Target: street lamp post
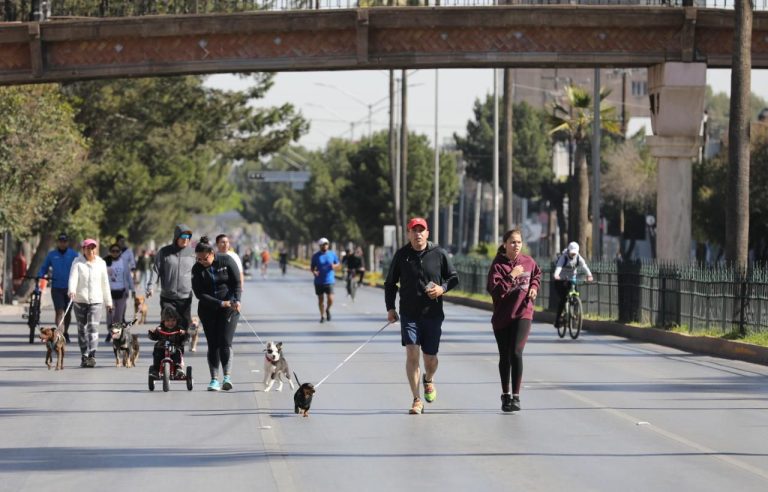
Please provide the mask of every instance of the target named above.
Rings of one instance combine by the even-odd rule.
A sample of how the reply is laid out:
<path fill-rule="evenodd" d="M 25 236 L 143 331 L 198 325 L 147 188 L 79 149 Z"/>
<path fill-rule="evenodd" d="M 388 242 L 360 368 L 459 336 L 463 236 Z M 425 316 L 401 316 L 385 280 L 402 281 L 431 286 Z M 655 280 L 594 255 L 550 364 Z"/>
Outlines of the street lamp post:
<path fill-rule="evenodd" d="M 434 144 L 435 148 L 434 167 L 434 197 L 433 224 L 432 229 L 434 233 L 433 240 L 439 244 L 439 200 L 440 186 L 439 182 L 440 172 L 440 161 L 438 135 L 438 71 L 436 68 L 435 73 L 435 99 L 434 122 Z M 450 239 L 446 242 L 449 243 Z"/>
<path fill-rule="evenodd" d="M 499 107 L 498 84 L 498 70 L 494 68 L 493 73 L 494 104 L 493 111 L 494 136 L 493 143 L 493 212 L 492 243 L 498 242 L 499 237 Z"/>

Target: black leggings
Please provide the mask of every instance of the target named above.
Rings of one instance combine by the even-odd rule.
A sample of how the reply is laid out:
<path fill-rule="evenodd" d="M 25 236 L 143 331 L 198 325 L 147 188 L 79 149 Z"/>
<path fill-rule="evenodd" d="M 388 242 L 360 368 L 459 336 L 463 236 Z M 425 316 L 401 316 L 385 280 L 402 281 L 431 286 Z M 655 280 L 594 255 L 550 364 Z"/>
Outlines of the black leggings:
<path fill-rule="evenodd" d="M 198 312 L 206 338 L 208 346 L 207 358 L 210 372 L 212 378 L 218 378 L 219 364 L 223 369 L 224 375 L 229 375 L 231 372 L 232 356 L 232 345 L 235 331 L 239 318 L 239 313 L 231 309 L 221 309 L 212 312 L 199 310 Z"/>
<path fill-rule="evenodd" d="M 500 329 L 493 331 L 495 336 L 499 352 L 499 363 L 498 365 L 503 393 L 509 393 L 510 385 L 510 377 L 513 382 L 512 394 L 519 394 L 522 378 L 523 368 L 522 353 L 531 330 L 531 320 L 525 319 L 516 319 L 510 321 L 508 325 Z"/>
<path fill-rule="evenodd" d="M 557 293 L 559 301 L 556 315 L 556 319 L 558 323 L 562 320 L 562 316 L 568 299 L 568 294 L 570 290 L 570 285 L 568 281 L 554 281 L 554 287 Z"/>

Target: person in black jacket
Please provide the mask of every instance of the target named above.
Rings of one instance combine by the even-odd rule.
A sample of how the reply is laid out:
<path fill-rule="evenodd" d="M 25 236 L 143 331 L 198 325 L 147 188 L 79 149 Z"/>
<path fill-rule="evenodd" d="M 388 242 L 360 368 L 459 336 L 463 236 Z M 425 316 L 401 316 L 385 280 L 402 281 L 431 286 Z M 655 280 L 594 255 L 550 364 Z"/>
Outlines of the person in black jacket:
<path fill-rule="evenodd" d="M 208 387 L 208 391 L 232 390 L 231 376 L 232 344 L 235 330 L 239 319 L 241 290 L 240 273 L 235 261 L 228 254 L 216 254 L 207 237 L 203 235 L 195 249 L 196 263 L 192 268 L 192 289 L 198 300 L 198 313 L 208 344 L 207 359 L 212 380 Z M 221 385 L 218 380 L 219 364 L 222 368 L 224 375 Z"/>
<path fill-rule="evenodd" d="M 424 399 L 429 403 L 435 401 L 437 393 L 433 380 L 438 364 L 437 356 L 444 317 L 442 295 L 459 284 L 458 276 L 444 250 L 438 246 L 427 241 L 429 234 L 426 220 L 422 218 L 412 218 L 407 225 L 409 243 L 395 253 L 385 283 L 385 299 L 388 322 L 394 322 L 400 319 L 401 325 L 401 342 L 406 348 L 406 370 L 413 397 L 413 402 L 409 414 L 419 414 L 423 413 L 423 404 L 420 397 L 419 384 L 420 369 L 419 348 L 423 354 L 424 364 Z M 400 295 L 399 317 L 395 307 L 395 300 L 398 290 Z"/>

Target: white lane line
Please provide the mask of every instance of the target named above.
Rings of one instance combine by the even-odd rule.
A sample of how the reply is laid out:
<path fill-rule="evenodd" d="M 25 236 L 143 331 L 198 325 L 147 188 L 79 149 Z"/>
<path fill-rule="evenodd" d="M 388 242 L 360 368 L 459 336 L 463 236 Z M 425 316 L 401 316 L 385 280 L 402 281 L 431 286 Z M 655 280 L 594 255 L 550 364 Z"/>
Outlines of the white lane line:
<path fill-rule="evenodd" d="M 604 411 L 622 420 L 628 421 L 636 425 L 642 425 L 652 431 L 666 438 L 705 454 L 712 458 L 717 459 L 735 467 L 753 474 L 768 481 L 768 471 L 751 465 L 743 461 L 730 456 L 725 455 L 715 450 L 655 425 L 642 421 L 628 413 L 609 407 L 574 391 L 560 388 L 552 388 L 557 391 L 565 394 L 570 397 L 599 410 Z M 545 386 L 554 387 L 554 384 L 539 381 L 538 384 Z"/>

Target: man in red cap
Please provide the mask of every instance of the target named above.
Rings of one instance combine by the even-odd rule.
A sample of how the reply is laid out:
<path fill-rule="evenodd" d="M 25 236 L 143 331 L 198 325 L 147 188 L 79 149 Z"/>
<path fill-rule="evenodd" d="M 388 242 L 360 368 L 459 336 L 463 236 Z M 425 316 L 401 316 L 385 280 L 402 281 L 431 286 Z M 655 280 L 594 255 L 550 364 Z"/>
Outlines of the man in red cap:
<path fill-rule="evenodd" d="M 406 370 L 413 398 L 409 414 L 421 414 L 424 408 L 420 393 L 420 351 L 423 355 L 424 365 L 423 383 L 424 387 L 424 398 L 429 404 L 436 400 L 437 392 L 433 379 L 438 365 L 437 356 L 441 334 L 441 328 L 444 317 L 442 295 L 449 290 L 456 287 L 459 282 L 457 273 L 444 250 L 438 246 L 428 241 L 429 233 L 426 220 L 420 217 L 410 219 L 407 225 L 409 242 L 395 253 L 385 283 L 385 299 L 388 320 L 393 323 L 399 319 L 401 324 L 401 344 L 406 347 Z M 399 315 L 395 307 L 395 299 L 399 291 L 400 296 Z"/>

